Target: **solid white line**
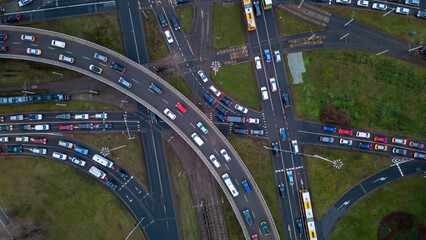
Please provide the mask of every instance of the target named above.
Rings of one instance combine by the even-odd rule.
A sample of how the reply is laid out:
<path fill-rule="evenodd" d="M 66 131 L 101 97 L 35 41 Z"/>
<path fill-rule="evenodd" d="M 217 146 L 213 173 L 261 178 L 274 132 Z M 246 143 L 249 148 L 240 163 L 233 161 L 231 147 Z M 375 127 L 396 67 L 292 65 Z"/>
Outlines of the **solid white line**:
<path fill-rule="evenodd" d="M 70 8 L 84 6 L 95 5 L 100 4 L 111 3 L 115 3 L 115 1 L 108 1 L 104 2 L 99 2 L 91 3 L 79 4 L 68 6 L 58 7 L 42 9 L 27 11 L 16 12 L 12 13 L 7 13 L 9 14 L 22 13 L 26 12 L 25 13 L 39 12 L 49 10 L 55 10 L 59 9 Z"/>
<path fill-rule="evenodd" d="M 139 65 L 140 63 L 140 59 L 138 49 L 135 35 L 134 26 L 131 13 L 130 8 L 128 9 L 129 11 L 130 18 L 132 29 L 133 35 L 135 47 L 136 47 L 136 52 L 138 60 Z"/>

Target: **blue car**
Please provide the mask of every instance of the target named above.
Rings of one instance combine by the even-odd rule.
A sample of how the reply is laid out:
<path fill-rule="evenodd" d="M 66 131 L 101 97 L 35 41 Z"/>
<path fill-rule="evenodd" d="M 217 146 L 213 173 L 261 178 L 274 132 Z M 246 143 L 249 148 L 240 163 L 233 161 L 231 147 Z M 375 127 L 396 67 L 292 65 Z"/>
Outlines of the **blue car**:
<path fill-rule="evenodd" d="M 323 131 L 332 132 L 332 133 L 336 132 L 336 128 L 334 127 L 332 127 L 324 125 L 323 127 Z"/>
<path fill-rule="evenodd" d="M 269 49 L 265 49 L 264 52 L 266 58 L 266 62 L 271 62 L 271 58 L 272 60 L 271 56 L 270 51 Z"/>
<path fill-rule="evenodd" d="M 209 94 L 206 93 L 203 95 L 206 100 L 212 105 L 214 105 L 216 102 L 216 100 L 212 98 Z"/>
<path fill-rule="evenodd" d="M 225 121 L 226 117 L 218 113 L 217 113 L 214 115 L 222 121 Z"/>
<path fill-rule="evenodd" d="M 243 213 L 246 219 L 248 225 L 251 226 L 252 226 L 253 222 L 250 214 L 250 211 L 247 209 L 243 211 Z"/>
<path fill-rule="evenodd" d="M 252 191 L 247 181 L 248 180 L 244 180 L 243 179 L 242 184 L 244 187 L 247 193 L 250 193 Z"/>
<path fill-rule="evenodd" d="M 359 145 L 358 145 L 360 149 L 364 149 L 371 150 L 372 146 L 372 144 L 364 143 L 359 143 Z"/>
<path fill-rule="evenodd" d="M 284 128 L 280 128 L 280 136 L 282 141 L 286 140 L 286 133 Z"/>
<path fill-rule="evenodd" d="M 294 184 L 294 180 L 292 171 L 290 170 L 286 172 L 287 174 L 288 180 L 290 185 L 293 185 Z"/>
<path fill-rule="evenodd" d="M 75 151 L 81 154 L 86 155 L 87 155 L 89 151 L 87 149 L 77 146 L 74 148 L 74 152 Z"/>
<path fill-rule="evenodd" d="M 224 114 L 222 115 L 227 115 L 228 111 L 229 110 L 227 110 L 223 107 L 219 105 L 218 106 L 217 104 L 216 109 L 222 113 Z"/>

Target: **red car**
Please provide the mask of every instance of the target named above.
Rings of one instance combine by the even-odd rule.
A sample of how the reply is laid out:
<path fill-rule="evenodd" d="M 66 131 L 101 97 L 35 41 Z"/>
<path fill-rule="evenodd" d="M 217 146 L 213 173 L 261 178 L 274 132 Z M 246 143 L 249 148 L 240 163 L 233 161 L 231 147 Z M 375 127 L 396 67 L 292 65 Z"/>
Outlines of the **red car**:
<path fill-rule="evenodd" d="M 69 124 L 71 125 L 60 125 L 60 130 L 67 131 L 72 131 L 73 129 L 73 125 Z"/>
<path fill-rule="evenodd" d="M 344 129 L 339 129 L 338 133 L 343 135 L 347 135 L 351 136 L 353 133 L 353 131 L 352 130 Z"/>
<path fill-rule="evenodd" d="M 187 110 L 179 101 L 175 106 L 183 113 L 185 113 Z"/>
<path fill-rule="evenodd" d="M 252 234 L 251 239 L 254 240 L 258 240 L 258 235 L 256 234 Z"/>
<path fill-rule="evenodd" d="M 375 142 L 378 142 L 387 143 L 387 138 L 383 137 L 375 136 L 374 139 Z"/>
<path fill-rule="evenodd" d="M 47 140 L 48 139 L 42 138 L 34 138 L 33 141 L 34 143 L 45 144 L 46 144 Z"/>

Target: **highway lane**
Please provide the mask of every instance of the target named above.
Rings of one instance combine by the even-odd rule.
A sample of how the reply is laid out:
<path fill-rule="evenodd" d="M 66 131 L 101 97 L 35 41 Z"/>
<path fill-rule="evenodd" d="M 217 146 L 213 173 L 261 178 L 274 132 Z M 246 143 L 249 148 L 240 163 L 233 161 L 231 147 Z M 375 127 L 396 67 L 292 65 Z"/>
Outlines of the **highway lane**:
<path fill-rule="evenodd" d="M 355 186 L 338 199 L 326 213 L 319 223 L 318 234 L 319 239 L 326 239 L 335 225 L 342 216 L 363 197 L 372 191 L 402 177 L 426 171 L 426 162 L 421 160 L 414 160 L 401 163 L 402 164 L 394 164 L 390 167 L 366 179 Z"/>
<path fill-rule="evenodd" d="M 212 172 L 227 196 L 233 206 L 234 211 L 241 213 L 245 208 L 257 209 L 253 225 L 247 233 L 242 214 L 236 214 L 248 238 L 249 232 L 259 232 L 260 222 L 266 220 L 272 233 L 268 238 L 277 238 L 276 230 L 272 218 L 261 193 L 247 169 L 235 151 L 223 136 L 203 114 L 181 94 L 177 92 L 170 86 L 155 75 L 128 59 L 109 50 L 76 38 L 42 30 L 33 30 L 22 28 L 13 29 L 6 26 L 1 26 L 0 30 L 7 32 L 9 36 L 8 42 L 10 51 L 0 57 L 15 57 L 24 58 L 26 48 L 32 46 L 42 49 L 42 59 L 36 57 L 32 58 L 25 58 L 34 61 L 42 60 L 49 63 L 81 72 L 116 87 L 145 105 L 166 121 L 174 130 L 178 132 L 187 143 L 191 145 L 207 166 Z M 247 202 L 242 196 L 232 198 L 219 176 L 228 171 L 233 179 L 248 179 L 252 186 L 253 192 Z M 93 60 L 94 51 L 93 47 L 97 47 L 99 52 L 109 56 L 107 64 Z M 74 57 L 76 62 L 71 66 L 57 61 L 59 53 Z M 225 167 L 214 169 L 207 158 L 213 152 Z M 36 35 L 36 42 L 31 43 L 19 41 L 20 34 L 25 32 Z M 108 80 L 87 70 L 91 63 L 103 68 L 102 76 L 108 76 Z M 116 83 L 120 75 L 133 83 L 133 88 L 125 89 Z M 65 49 L 53 48 L 50 44 L 51 39 L 64 40 L 67 44 Z M 110 68 L 111 62 L 117 62 L 126 67 L 126 71 L 123 75 Z M 150 82 L 154 82 L 165 90 L 161 96 L 148 89 Z M 201 136 L 205 143 L 199 148 L 189 136 L 195 132 Z M 226 149 L 233 160 L 226 164 L 218 153 L 220 149 Z M 161 112 L 166 108 L 171 109 L 178 117 L 172 122 Z M 195 126 L 198 121 L 203 122 L 210 130 L 208 134 L 204 135 Z M 179 113 L 174 106 L 179 101 L 190 109 L 184 114 Z"/>

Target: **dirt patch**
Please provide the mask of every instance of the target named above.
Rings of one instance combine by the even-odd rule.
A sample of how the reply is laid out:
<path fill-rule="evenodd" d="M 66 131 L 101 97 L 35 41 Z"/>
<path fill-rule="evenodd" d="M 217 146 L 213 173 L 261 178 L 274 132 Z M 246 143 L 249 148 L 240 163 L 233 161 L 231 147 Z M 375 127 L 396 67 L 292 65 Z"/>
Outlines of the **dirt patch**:
<path fill-rule="evenodd" d="M 409 213 L 405 212 L 393 212 L 383 218 L 379 226 L 377 233 L 377 239 L 380 240 L 403 239 L 416 239 L 420 240 L 422 239 L 426 239 L 426 235 L 425 226 L 417 221 L 414 216 Z"/>

